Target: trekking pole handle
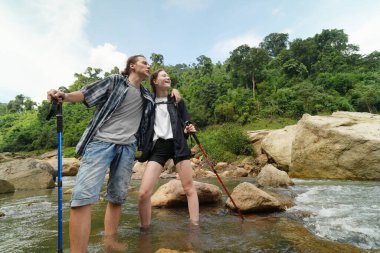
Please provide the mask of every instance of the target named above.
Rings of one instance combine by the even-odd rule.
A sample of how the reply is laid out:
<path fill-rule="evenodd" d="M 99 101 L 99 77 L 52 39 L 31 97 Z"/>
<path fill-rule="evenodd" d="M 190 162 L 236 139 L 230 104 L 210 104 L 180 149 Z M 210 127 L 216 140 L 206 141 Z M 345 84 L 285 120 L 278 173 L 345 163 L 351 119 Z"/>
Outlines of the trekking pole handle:
<path fill-rule="evenodd" d="M 59 101 L 57 107 L 57 111 L 56 115 L 57 121 L 57 131 L 58 133 L 63 131 L 63 123 L 62 106 L 62 101 Z"/>
<path fill-rule="evenodd" d="M 46 120 L 50 120 L 53 116 L 56 116 L 57 120 L 57 132 L 62 132 L 63 128 L 63 124 L 62 107 L 62 99 L 57 99 L 59 100 L 54 99 L 53 101 L 52 99 L 50 110 L 46 118 Z"/>
<path fill-rule="evenodd" d="M 198 145 L 200 144 L 199 140 L 196 135 L 195 133 L 189 133 L 194 139 Z M 191 121 L 187 121 L 186 120 L 185 125 L 188 126 L 193 123 Z"/>

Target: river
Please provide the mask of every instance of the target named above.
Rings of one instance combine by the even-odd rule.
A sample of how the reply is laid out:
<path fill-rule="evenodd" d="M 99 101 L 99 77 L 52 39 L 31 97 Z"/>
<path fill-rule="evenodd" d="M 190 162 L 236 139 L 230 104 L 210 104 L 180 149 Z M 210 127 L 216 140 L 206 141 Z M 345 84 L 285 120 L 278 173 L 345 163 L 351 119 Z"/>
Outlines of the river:
<path fill-rule="evenodd" d="M 223 203 L 211 206 L 201 206 L 200 211 L 201 224 L 199 228 L 191 228 L 188 223 L 188 213 L 186 208 L 166 209 L 152 209 L 152 226 L 149 232 L 141 233 L 138 227 L 137 193 L 139 181 L 133 179 L 128 196 L 128 201 L 124 206 L 118 238 L 103 238 L 103 217 L 106 203 L 101 201 L 93 206 L 93 220 L 88 252 L 153 252 L 162 248 L 184 251 L 192 250 L 196 252 L 380 252 L 380 182 L 337 181 L 323 180 L 295 180 L 295 186 L 288 189 L 280 190 L 279 193 L 294 196 L 296 205 L 283 213 L 246 215 L 246 219 L 242 224 L 238 216 L 230 214 L 224 207 Z M 48 190 L 21 191 L 11 194 L 0 194 L 0 211 L 6 215 L 0 218 L 0 252 L 57 252 L 57 189 Z M 68 228 L 70 195 L 64 195 L 63 214 L 64 218 L 63 225 L 64 235 L 63 242 L 64 252 L 69 252 Z M 232 191 L 233 187 L 242 181 L 253 181 L 252 177 L 241 179 L 226 179 L 227 187 Z M 105 247 L 104 240 L 116 241 L 123 250 L 117 251 Z M 63 185 L 64 190 L 73 187 L 75 177 L 64 177 Z M 215 179 L 208 179 L 203 181 L 219 185 Z M 161 179 L 158 185 L 168 181 Z"/>

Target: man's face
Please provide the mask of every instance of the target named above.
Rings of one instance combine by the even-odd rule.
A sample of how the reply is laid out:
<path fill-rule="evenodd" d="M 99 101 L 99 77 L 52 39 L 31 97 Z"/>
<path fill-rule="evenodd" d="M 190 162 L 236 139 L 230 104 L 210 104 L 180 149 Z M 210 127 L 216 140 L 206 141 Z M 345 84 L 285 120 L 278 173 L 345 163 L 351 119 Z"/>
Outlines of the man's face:
<path fill-rule="evenodd" d="M 150 67 L 148 63 L 146 58 L 144 57 L 138 57 L 138 59 L 136 63 L 131 66 L 134 71 L 137 75 L 142 76 L 145 78 L 149 76 L 150 74 Z"/>

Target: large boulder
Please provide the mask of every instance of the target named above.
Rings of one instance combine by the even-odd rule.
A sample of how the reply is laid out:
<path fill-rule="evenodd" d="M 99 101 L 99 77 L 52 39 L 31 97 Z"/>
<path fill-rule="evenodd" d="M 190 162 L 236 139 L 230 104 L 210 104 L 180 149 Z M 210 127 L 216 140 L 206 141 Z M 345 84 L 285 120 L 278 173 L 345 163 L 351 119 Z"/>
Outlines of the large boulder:
<path fill-rule="evenodd" d="M 275 161 L 279 168 L 283 170 L 288 171 L 291 161 L 292 144 L 293 140 L 298 128 L 296 124 L 291 126 L 288 126 L 282 129 L 275 130 L 270 132 L 269 134 L 265 136 L 261 143 L 261 147 L 267 155 Z"/>
<path fill-rule="evenodd" d="M 244 182 L 236 186 L 231 194 L 232 197 L 235 203 L 240 210 L 240 211 L 245 213 L 256 212 L 284 211 L 284 208 L 280 201 L 275 198 L 262 190 L 261 190 L 254 185 L 248 182 Z M 235 210 L 235 208 L 230 199 L 228 197 L 226 204 L 230 209 Z"/>
<path fill-rule="evenodd" d="M 292 143 L 291 162 L 289 173 L 290 177 L 310 178 L 346 179 L 365 180 L 380 180 L 380 116 L 367 113 L 337 112 L 329 116 L 311 116 L 306 113 L 298 123 L 298 130 Z"/>
<path fill-rule="evenodd" d="M 0 164 L 0 178 L 7 181 L 12 184 L 13 184 L 16 190 L 42 189 L 51 188 L 55 188 L 54 177 L 54 169 L 50 164 L 46 162 L 29 158 L 27 159 L 20 159 L 7 162 Z"/>
<path fill-rule="evenodd" d="M 1 179 L 0 180 L 0 194 L 5 193 L 10 193 L 15 192 L 15 188 L 13 184 L 5 180 Z"/>
<path fill-rule="evenodd" d="M 278 170 L 277 168 L 270 164 L 268 164 L 262 168 L 258 176 L 257 177 L 257 182 L 259 186 L 281 187 L 286 187 L 290 186 L 294 184 L 288 175 L 285 171 Z"/>
<path fill-rule="evenodd" d="M 163 185 L 158 188 L 156 192 L 152 195 L 151 200 L 152 206 L 159 207 L 185 206 L 187 205 L 187 198 L 182 186 L 181 181 L 174 179 Z M 222 194 L 221 190 L 216 186 L 212 184 L 198 182 L 194 180 L 194 184 L 198 194 L 199 204 L 204 204 L 215 203 L 221 200 Z"/>

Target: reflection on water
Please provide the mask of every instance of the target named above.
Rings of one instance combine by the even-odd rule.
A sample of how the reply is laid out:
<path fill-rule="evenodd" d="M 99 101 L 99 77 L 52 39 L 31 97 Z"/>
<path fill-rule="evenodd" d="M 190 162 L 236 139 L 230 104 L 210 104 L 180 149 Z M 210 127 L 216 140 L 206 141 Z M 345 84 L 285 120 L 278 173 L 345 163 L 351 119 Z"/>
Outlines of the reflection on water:
<path fill-rule="evenodd" d="M 152 209 L 152 227 L 147 231 L 141 232 L 138 225 L 137 192 L 139 181 L 133 181 L 131 185 L 135 188 L 129 191 L 128 202 L 124 206 L 118 236 L 104 237 L 103 228 L 103 220 L 106 203 L 102 201 L 92 206 L 92 227 L 88 252 L 154 252 L 163 248 L 182 251 L 207 252 L 367 252 L 352 245 L 324 240 L 315 236 L 301 224 L 301 220 L 295 221 L 291 213 L 286 212 L 269 215 L 247 215 L 246 220 L 242 223 L 238 215 L 231 215 L 224 207 L 223 202 L 215 206 L 200 207 L 200 218 L 201 222 L 199 227 L 190 226 L 187 208 L 167 209 Z M 56 252 L 57 246 L 57 214 L 56 189 L 51 190 L 27 191 L 0 195 L 0 211 L 4 212 L 7 216 L 0 218 L 0 252 Z M 69 195 L 64 195 L 63 244 L 64 252 L 69 252 L 68 228 L 69 208 Z M 74 178 L 64 178 L 64 190 L 73 186 Z M 237 180 L 228 180 L 227 187 L 231 190 L 241 181 Z M 302 188 L 294 189 L 299 196 L 308 189 Z M 220 186 L 216 180 L 211 179 L 211 183 Z M 286 189 L 283 194 L 289 194 Z M 161 185 L 167 181 L 160 181 Z"/>

